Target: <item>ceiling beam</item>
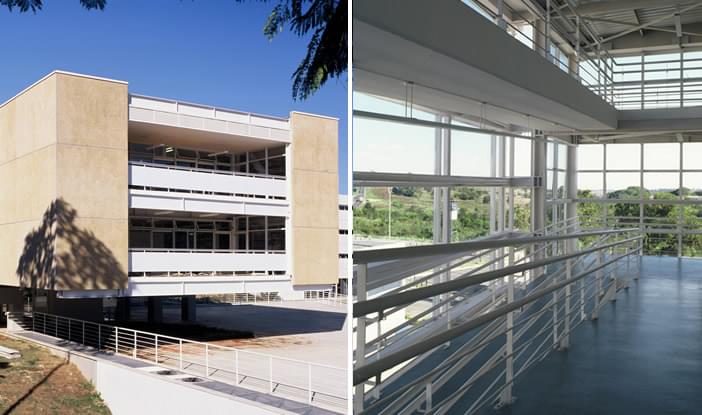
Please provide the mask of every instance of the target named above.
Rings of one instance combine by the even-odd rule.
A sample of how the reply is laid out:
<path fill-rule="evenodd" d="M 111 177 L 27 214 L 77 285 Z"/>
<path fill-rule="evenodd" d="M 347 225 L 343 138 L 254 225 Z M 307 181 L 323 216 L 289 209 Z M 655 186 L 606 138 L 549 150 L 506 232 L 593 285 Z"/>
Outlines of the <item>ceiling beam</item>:
<path fill-rule="evenodd" d="M 639 27 L 642 23 L 633 23 L 610 19 L 595 17 L 583 17 L 583 20 L 594 22 L 600 22 L 604 23 L 615 24 L 632 27 Z M 671 33 L 676 33 L 676 30 L 673 28 L 669 28 L 658 26 L 647 26 L 645 30 L 656 31 Z M 702 37 L 702 33 L 685 31 L 682 31 L 681 34 L 689 36 L 695 36 Z M 644 30 L 641 28 L 640 33 Z"/>
<path fill-rule="evenodd" d="M 675 16 L 702 6 L 702 0 L 701 1 L 683 8 L 678 11 L 672 12 L 655 19 L 649 22 L 626 30 L 614 35 L 609 36 L 601 40 L 601 43 L 605 43 L 618 38 L 647 27 Z"/>
<path fill-rule="evenodd" d="M 606 0 L 602 1 L 592 1 L 578 5 L 575 9 L 580 15 L 590 15 L 632 10 L 633 9 L 656 8 L 679 6 L 688 5 L 695 3 L 702 3 L 702 0 Z"/>
<path fill-rule="evenodd" d="M 638 13 L 636 9 L 632 9 L 632 10 L 636 24 L 640 26 L 642 23 L 639 17 Z M 645 36 L 644 35 L 644 31 L 645 30 L 641 29 L 639 31 L 641 37 Z"/>

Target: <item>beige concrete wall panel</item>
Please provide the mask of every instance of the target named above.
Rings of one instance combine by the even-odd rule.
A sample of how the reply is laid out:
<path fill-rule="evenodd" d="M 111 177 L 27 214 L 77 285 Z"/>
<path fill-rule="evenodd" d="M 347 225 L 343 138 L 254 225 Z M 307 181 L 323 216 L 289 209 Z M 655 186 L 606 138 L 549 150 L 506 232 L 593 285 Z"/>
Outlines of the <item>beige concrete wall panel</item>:
<path fill-rule="evenodd" d="M 338 178 L 336 174 L 324 173 L 302 170 L 295 170 L 293 181 L 293 227 L 310 227 L 334 229 L 338 236 Z"/>
<path fill-rule="evenodd" d="M 295 262 L 293 278 L 294 285 L 319 284 L 333 284 L 337 282 L 338 278 L 338 232 L 335 234 L 326 229 L 304 228 L 297 228 L 294 233 L 293 242 L 295 245 Z"/>
<path fill-rule="evenodd" d="M 14 137 L 14 158 L 21 157 L 52 144 L 56 142 L 56 76 L 51 76 L 37 84 L 17 97 L 14 101 L 0 109 L 0 113 L 7 108 L 8 116 L 6 120 L 9 133 Z M 8 157 L 5 161 L 12 159 Z"/>
<path fill-rule="evenodd" d="M 122 219 L 126 219 L 128 215 L 128 153 L 124 150 L 58 144 L 57 149 L 58 171 L 58 197 L 62 198 L 76 209 L 79 217 Z"/>
<path fill-rule="evenodd" d="M 0 165 L 4 164 L 14 159 L 16 154 L 16 103 L 13 101 L 0 108 Z"/>
<path fill-rule="evenodd" d="M 338 121 L 336 120 L 295 113 L 291 113 L 291 126 L 293 138 L 293 165 L 295 169 L 330 172 L 338 172 Z"/>
<path fill-rule="evenodd" d="M 56 146 L 52 145 L 21 157 L 8 164 L 10 169 L 7 181 L 14 181 L 14 202 L 15 206 L 13 214 L 9 221 L 13 222 L 30 220 L 39 221 L 48 207 L 55 198 L 56 192 Z"/>
<path fill-rule="evenodd" d="M 338 124 L 336 120 L 292 112 L 290 124 L 292 135 L 292 183 L 291 196 L 293 252 L 292 265 L 293 283 L 297 286 L 311 284 L 335 284 L 338 278 Z"/>
<path fill-rule="evenodd" d="M 95 289 L 118 289 L 127 287 L 128 252 L 128 234 L 122 230 L 127 228 L 127 219 L 121 220 L 87 219 L 75 216 L 75 211 L 67 204 L 61 208 L 60 228 L 56 241 L 56 277 L 54 289 L 66 290 Z"/>
<path fill-rule="evenodd" d="M 128 98 L 128 88 L 126 84 L 118 83 L 63 74 L 58 74 L 57 94 L 58 104 L 58 142 L 81 145 L 107 147 L 126 150 L 127 146 Z"/>

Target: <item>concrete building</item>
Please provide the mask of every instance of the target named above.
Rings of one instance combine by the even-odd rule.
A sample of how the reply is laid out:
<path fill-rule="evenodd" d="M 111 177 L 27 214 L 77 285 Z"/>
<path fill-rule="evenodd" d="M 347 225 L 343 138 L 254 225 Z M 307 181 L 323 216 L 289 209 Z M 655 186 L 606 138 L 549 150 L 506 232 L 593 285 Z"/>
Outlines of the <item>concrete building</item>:
<path fill-rule="evenodd" d="M 354 251 L 354 409 L 356 413 L 511 414 L 622 414 L 698 413 L 702 362 L 701 290 L 702 224 L 702 2 L 681 0 L 409 0 L 405 1 L 361 0 L 353 1 L 354 187 L 365 191 L 361 208 L 353 233 L 412 239 L 422 245 L 398 247 L 366 244 L 367 249 Z M 389 202 L 392 188 L 409 190 Z"/>
<path fill-rule="evenodd" d="M 120 297 L 122 308 L 129 297 L 149 297 L 149 314 L 158 320 L 161 296 L 183 296 L 183 316 L 193 319 L 195 295 L 244 293 L 284 299 L 304 299 L 307 292 L 334 292 L 339 276 L 338 122 L 334 118 L 297 112 L 281 118 L 132 94 L 125 82 L 57 71 L 52 72 L 0 106 L 0 303 L 19 307 L 27 297 L 38 311 L 100 319 L 103 297 Z"/>

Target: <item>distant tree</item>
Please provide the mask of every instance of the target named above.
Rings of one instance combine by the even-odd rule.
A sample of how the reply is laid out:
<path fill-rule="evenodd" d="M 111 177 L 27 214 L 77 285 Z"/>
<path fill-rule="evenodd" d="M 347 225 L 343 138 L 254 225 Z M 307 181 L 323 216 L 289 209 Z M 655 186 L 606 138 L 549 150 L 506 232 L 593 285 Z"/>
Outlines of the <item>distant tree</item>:
<path fill-rule="evenodd" d="M 398 186 L 392 188 L 392 194 L 396 195 L 400 195 L 410 197 L 414 196 L 416 192 L 416 188 L 411 186 Z"/>

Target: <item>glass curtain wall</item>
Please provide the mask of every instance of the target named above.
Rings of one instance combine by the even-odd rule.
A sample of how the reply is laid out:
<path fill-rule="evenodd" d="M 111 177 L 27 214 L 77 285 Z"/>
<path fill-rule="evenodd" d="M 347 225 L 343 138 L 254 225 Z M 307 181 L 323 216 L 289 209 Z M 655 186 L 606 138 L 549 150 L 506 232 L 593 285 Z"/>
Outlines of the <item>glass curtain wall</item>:
<path fill-rule="evenodd" d="M 475 178 L 476 183 L 492 177 L 531 177 L 531 139 L 495 136 L 472 132 L 437 128 L 354 117 L 354 153 L 364 154 L 364 158 L 354 160 L 354 172 L 410 173 L 415 174 L 443 174 Z M 437 198 L 441 198 L 442 188 L 406 186 L 354 188 L 354 238 L 396 239 L 427 243 L 436 240 L 434 222 Z M 451 227 L 450 241 L 466 241 L 509 229 L 510 223 L 513 229 L 528 231 L 530 227 L 531 203 L 531 189 L 522 187 L 493 187 L 485 185 L 454 186 L 448 190 Z M 355 109 L 390 115 L 409 116 L 404 105 L 364 94 L 354 93 Z M 439 119 L 457 126 L 480 127 L 464 121 L 449 118 L 411 108 L 413 118 L 435 121 Z M 443 134 L 450 139 L 448 155 L 443 161 L 437 155 L 437 142 Z M 509 212 L 510 200 L 514 200 L 514 215 Z M 402 157 L 392 157 L 393 153 Z"/>
<path fill-rule="evenodd" d="M 639 227 L 645 234 L 644 255 L 663 255 L 702 256 L 702 170 L 698 164 L 702 153 L 702 143 L 637 143 L 633 144 L 581 144 L 578 148 L 578 213 L 584 227 L 606 226 Z"/>

